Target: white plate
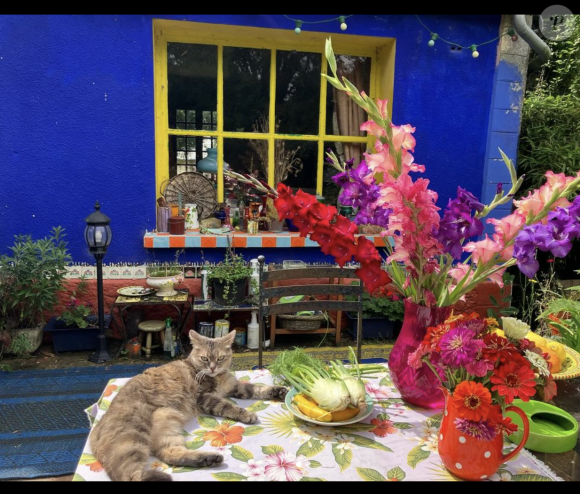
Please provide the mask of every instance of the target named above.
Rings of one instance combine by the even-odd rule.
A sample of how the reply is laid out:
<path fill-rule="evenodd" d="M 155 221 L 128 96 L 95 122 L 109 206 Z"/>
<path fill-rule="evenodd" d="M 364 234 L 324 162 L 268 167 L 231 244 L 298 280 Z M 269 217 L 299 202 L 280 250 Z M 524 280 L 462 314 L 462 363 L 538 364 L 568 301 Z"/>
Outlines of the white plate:
<path fill-rule="evenodd" d="M 293 397 L 299 392 L 293 387 L 286 395 L 285 403 L 290 412 L 302 420 L 322 426 L 338 427 L 344 425 L 352 424 L 361 421 L 369 416 L 373 412 L 374 404 L 372 397 L 367 392 L 366 397 L 366 409 L 361 411 L 354 417 L 345 421 L 335 422 L 324 422 L 313 419 L 304 415 L 292 401 Z"/>
<path fill-rule="evenodd" d="M 117 290 L 117 294 L 128 297 L 138 297 L 148 295 L 155 293 L 155 289 L 139 286 L 127 286 L 129 287 L 124 287 Z"/>

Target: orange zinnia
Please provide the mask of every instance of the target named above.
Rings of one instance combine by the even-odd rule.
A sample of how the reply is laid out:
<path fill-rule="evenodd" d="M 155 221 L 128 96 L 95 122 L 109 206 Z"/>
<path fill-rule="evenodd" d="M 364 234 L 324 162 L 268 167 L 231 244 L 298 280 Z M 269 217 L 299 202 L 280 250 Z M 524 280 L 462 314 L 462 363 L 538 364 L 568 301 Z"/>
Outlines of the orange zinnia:
<path fill-rule="evenodd" d="M 231 426 L 228 424 L 222 424 L 215 428 L 205 433 L 202 439 L 211 441 L 210 444 L 215 447 L 223 447 L 229 444 L 238 443 L 242 441 L 242 435 L 244 431 L 244 428 L 239 426 Z"/>
<path fill-rule="evenodd" d="M 462 381 L 455 389 L 453 396 L 453 403 L 457 411 L 458 417 L 474 421 L 479 421 L 486 418 L 489 412 L 491 403 L 491 392 L 481 384 L 473 381 Z"/>

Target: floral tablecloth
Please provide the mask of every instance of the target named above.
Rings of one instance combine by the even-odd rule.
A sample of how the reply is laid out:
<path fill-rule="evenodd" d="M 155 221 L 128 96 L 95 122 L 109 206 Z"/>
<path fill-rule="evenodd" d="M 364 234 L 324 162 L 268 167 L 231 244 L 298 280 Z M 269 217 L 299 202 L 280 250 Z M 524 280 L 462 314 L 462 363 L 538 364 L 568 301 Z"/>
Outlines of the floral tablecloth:
<path fill-rule="evenodd" d="M 385 363 L 385 372 L 366 382 L 367 391 L 376 402 L 373 413 L 361 422 L 341 427 L 318 426 L 302 421 L 289 412 L 283 402 L 236 400 L 241 405 L 259 414 L 259 422 L 251 426 L 212 416 L 201 416 L 189 422 L 185 431 L 187 448 L 221 452 L 226 460 L 219 467 L 207 468 L 173 467 L 151 457 L 151 467 L 172 474 L 174 480 L 260 481 L 314 481 L 335 480 L 352 481 L 455 480 L 444 467 L 437 452 L 437 446 L 441 413 L 410 407 L 403 402 L 389 378 L 388 370 Z M 561 480 L 548 467 L 524 449 L 514 459 L 503 465 L 490 480 Z M 87 441 L 73 480 L 110 480 L 101 465 L 93 455 Z M 99 401 L 86 411 L 93 425 L 104 415 L 118 392 L 129 379 L 113 379 L 109 383 Z M 272 378 L 267 370 L 235 372 L 240 381 L 271 384 Z M 512 448 L 513 444 L 506 442 L 505 448 Z"/>

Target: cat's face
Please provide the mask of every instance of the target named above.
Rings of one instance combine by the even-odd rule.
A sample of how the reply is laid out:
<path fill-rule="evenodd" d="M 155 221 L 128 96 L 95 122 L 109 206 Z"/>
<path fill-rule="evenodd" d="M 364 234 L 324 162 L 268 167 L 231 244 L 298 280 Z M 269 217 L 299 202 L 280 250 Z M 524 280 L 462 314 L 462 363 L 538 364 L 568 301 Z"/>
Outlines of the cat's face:
<path fill-rule="evenodd" d="M 232 359 L 232 345 L 235 338 L 235 330 L 223 337 L 212 339 L 200 335 L 192 329 L 189 334 L 193 348 L 188 358 L 190 359 L 194 367 L 199 371 L 203 371 L 205 375 L 214 376 L 229 371 Z"/>

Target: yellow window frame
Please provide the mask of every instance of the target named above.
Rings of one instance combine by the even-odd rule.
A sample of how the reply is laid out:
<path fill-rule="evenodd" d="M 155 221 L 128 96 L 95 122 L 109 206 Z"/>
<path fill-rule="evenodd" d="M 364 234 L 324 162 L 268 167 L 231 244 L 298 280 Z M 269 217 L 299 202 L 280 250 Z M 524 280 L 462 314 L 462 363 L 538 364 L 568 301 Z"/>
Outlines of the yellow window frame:
<path fill-rule="evenodd" d="M 154 51 L 154 78 L 155 132 L 156 147 L 155 154 L 156 190 L 160 192 L 162 184 L 169 178 L 168 140 L 170 135 L 181 136 L 204 136 L 217 138 L 217 149 L 223 150 L 224 138 L 253 139 L 263 139 L 268 141 L 269 158 L 268 169 L 268 183 L 273 187 L 274 173 L 273 159 L 276 139 L 315 141 L 318 145 L 317 180 L 317 193 L 322 195 L 324 159 L 325 155 L 324 142 L 348 142 L 373 143 L 370 137 L 331 135 L 326 135 L 326 115 L 327 83 L 321 76 L 321 82 L 318 135 L 276 134 L 275 126 L 276 50 L 296 50 L 321 53 L 322 73 L 327 73 L 327 62 L 324 56 L 325 39 L 331 34 L 319 32 L 303 32 L 298 36 L 291 30 L 259 28 L 153 19 Z M 202 130 L 170 129 L 168 121 L 167 42 L 173 42 L 216 45 L 218 50 L 217 71 L 217 131 Z M 225 46 L 271 50 L 269 121 L 269 133 L 223 131 L 223 50 Z M 391 114 L 394 75 L 395 39 L 390 38 L 337 34 L 332 34 L 333 47 L 336 54 L 369 57 L 371 61 L 370 95 L 388 100 L 388 109 Z M 222 202 L 224 194 L 223 167 L 223 151 L 218 153 L 217 193 L 218 201 Z"/>

